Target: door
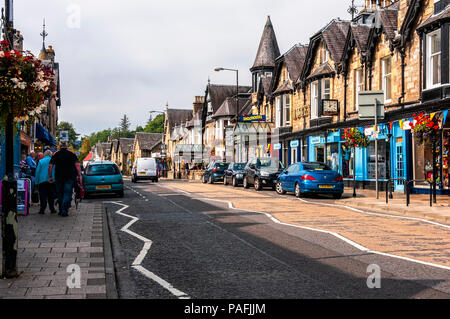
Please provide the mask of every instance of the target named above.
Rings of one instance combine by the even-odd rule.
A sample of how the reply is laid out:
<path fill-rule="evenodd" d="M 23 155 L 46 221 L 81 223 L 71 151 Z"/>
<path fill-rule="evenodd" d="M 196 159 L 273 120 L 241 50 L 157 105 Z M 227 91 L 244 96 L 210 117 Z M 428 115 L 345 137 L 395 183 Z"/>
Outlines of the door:
<path fill-rule="evenodd" d="M 406 178 L 405 163 L 405 156 L 404 152 L 405 152 L 403 141 L 403 138 L 399 137 L 400 138 L 396 138 L 396 140 L 394 152 L 394 178 L 397 179 Z M 394 186 L 396 191 L 402 191 L 404 190 L 404 186 L 405 184 L 403 180 L 395 180 L 394 182 Z"/>
<path fill-rule="evenodd" d="M 288 174 L 286 179 L 287 183 L 286 188 L 287 190 L 292 192 L 294 191 L 295 183 L 299 170 L 299 165 L 297 164 L 292 164 L 287 170 L 287 172 Z"/>

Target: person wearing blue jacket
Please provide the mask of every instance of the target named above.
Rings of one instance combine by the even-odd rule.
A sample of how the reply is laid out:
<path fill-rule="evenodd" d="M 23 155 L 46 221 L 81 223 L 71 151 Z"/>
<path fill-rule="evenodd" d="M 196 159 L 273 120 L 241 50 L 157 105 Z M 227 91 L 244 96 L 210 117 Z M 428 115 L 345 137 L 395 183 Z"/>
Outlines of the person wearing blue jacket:
<path fill-rule="evenodd" d="M 47 149 L 44 154 L 44 158 L 40 160 L 37 166 L 36 170 L 35 179 L 35 183 L 38 187 L 40 200 L 40 209 L 39 214 L 44 214 L 48 203 L 50 210 L 52 214 L 56 213 L 54 204 L 55 200 L 55 192 L 54 185 L 49 182 L 49 165 L 53 152 Z M 52 177 L 54 180 L 54 169 L 52 173 Z"/>

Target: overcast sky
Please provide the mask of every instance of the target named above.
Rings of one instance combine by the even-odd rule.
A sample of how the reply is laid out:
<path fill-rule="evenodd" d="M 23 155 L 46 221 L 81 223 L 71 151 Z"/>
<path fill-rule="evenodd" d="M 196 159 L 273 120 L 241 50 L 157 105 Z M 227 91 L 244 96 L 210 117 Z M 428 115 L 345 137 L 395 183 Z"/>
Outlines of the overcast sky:
<path fill-rule="evenodd" d="M 296 43 L 308 43 L 310 37 L 333 18 L 349 19 L 348 8 L 351 0 L 225 0 L 167 0 L 161 1 L 141 0 L 14 0 L 14 26 L 24 34 L 24 48 L 38 54 L 42 44 L 42 24 L 45 17 L 48 36 L 45 44 L 52 45 L 56 53 L 56 60 L 60 63 L 62 104 L 59 120 L 73 123 L 77 131 L 83 135 L 103 129 L 116 127 L 124 113 L 131 119 L 133 129 L 138 125 L 144 125 L 151 110 L 163 111 L 167 101 L 170 108 L 191 108 L 195 96 L 204 94 L 208 78 L 215 84 L 235 84 L 234 72 L 214 72 L 215 67 L 239 68 L 241 85 L 251 85 L 251 75 L 249 69 L 253 64 L 267 16 L 271 16 L 280 49 L 283 54 Z"/>

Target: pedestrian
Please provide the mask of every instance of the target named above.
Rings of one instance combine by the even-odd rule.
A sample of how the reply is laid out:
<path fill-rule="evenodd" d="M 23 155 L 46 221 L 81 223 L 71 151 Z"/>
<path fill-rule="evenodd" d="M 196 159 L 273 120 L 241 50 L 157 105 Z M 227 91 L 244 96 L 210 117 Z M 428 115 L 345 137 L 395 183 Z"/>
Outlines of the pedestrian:
<path fill-rule="evenodd" d="M 40 209 L 39 214 L 44 214 L 47 207 L 47 203 L 52 214 L 57 213 L 54 206 L 55 194 L 54 184 L 49 183 L 49 166 L 51 158 L 53 153 L 49 150 L 44 152 L 43 157 L 39 162 L 37 166 L 36 173 L 35 182 L 38 187 L 40 203 Z M 54 179 L 54 170 L 52 170 L 52 179 Z"/>
<path fill-rule="evenodd" d="M 64 217 L 68 217 L 68 211 L 71 205 L 74 184 L 78 181 L 81 185 L 81 167 L 75 154 L 69 151 L 67 142 L 60 142 L 60 150 L 53 155 L 50 161 L 49 168 L 49 177 L 51 174 L 53 167 L 55 167 L 55 180 L 50 176 L 50 183 L 55 183 L 59 206 L 59 214 Z"/>
<path fill-rule="evenodd" d="M 28 156 L 27 156 L 25 161 L 28 167 L 27 174 L 31 176 L 35 176 L 35 172 L 37 165 L 35 159 L 35 155 L 36 155 L 34 151 L 31 151 Z"/>
<path fill-rule="evenodd" d="M 45 157 L 44 153 L 41 152 L 37 154 L 36 159 L 36 165 L 38 165 L 40 160 L 44 158 Z"/>

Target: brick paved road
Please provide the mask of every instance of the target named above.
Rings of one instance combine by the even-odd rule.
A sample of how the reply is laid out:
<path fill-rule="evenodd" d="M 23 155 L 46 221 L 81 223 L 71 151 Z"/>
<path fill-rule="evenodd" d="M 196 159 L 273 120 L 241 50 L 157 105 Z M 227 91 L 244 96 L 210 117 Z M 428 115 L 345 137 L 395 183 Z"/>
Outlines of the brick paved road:
<path fill-rule="evenodd" d="M 63 218 L 57 215 L 41 215 L 37 214 L 37 206 L 32 207 L 30 216 L 19 216 L 19 242 L 18 261 L 19 271 L 24 271 L 18 279 L 8 280 L 0 280 L 0 298 L 48 299 L 56 298 L 63 299 L 106 298 L 106 290 L 103 229 L 103 215 L 101 203 L 90 204 L 81 203 L 77 212 L 73 207 L 68 218 Z M 76 264 L 81 268 L 81 288 L 68 289 L 67 284 L 67 265 Z"/>
<path fill-rule="evenodd" d="M 281 196 L 272 191 L 257 192 L 252 189 L 246 190 L 242 188 L 225 187 L 219 184 L 207 185 L 196 183 L 187 183 L 169 182 L 164 185 L 192 193 L 196 196 L 233 202 L 234 207 L 244 209 L 270 213 L 281 222 L 335 232 L 361 245 L 373 250 L 446 266 L 450 266 L 450 229 L 412 220 L 392 218 L 384 216 L 363 214 L 343 208 L 308 204 L 299 200 L 292 195 Z M 328 203 L 332 201 L 314 198 L 305 198 L 308 201 Z"/>

